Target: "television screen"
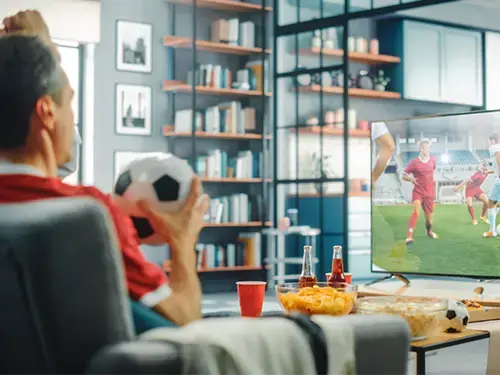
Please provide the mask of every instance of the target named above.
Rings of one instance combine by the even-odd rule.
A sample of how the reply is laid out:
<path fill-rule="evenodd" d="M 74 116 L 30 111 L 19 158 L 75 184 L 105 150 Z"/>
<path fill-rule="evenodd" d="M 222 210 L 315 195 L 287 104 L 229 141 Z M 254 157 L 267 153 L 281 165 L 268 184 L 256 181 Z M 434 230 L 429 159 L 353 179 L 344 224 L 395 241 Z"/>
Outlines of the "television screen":
<path fill-rule="evenodd" d="M 500 220 L 500 179 L 499 175 L 500 153 L 500 111 L 489 111 L 411 119 L 384 123 L 394 141 L 395 150 L 385 171 L 373 185 L 372 200 L 372 271 L 406 274 L 461 276 L 483 278 L 500 278 Z M 374 163 L 379 154 L 381 137 L 372 147 Z M 372 126 L 373 138 L 384 133 Z"/>

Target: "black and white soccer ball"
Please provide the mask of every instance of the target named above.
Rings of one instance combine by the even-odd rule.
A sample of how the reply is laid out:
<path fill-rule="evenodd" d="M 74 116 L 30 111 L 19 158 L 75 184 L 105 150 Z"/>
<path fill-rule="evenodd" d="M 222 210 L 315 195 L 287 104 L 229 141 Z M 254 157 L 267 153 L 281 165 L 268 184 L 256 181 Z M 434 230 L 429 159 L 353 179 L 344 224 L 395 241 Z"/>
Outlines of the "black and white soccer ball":
<path fill-rule="evenodd" d="M 136 203 L 141 200 L 149 201 L 153 208 L 161 212 L 175 212 L 180 210 L 189 194 L 193 178 L 195 173 L 187 161 L 168 153 L 149 153 L 134 160 L 122 168 L 119 174 L 114 187 L 115 201 L 131 218 L 139 236 L 143 244 L 158 245 L 165 243 L 154 231 L 149 222 L 144 216 Z"/>
<path fill-rule="evenodd" d="M 449 300 L 448 309 L 444 318 L 441 325 L 444 332 L 449 333 L 455 333 L 460 332 L 465 329 L 469 322 L 470 316 L 467 308 L 462 302 L 454 300 Z"/>

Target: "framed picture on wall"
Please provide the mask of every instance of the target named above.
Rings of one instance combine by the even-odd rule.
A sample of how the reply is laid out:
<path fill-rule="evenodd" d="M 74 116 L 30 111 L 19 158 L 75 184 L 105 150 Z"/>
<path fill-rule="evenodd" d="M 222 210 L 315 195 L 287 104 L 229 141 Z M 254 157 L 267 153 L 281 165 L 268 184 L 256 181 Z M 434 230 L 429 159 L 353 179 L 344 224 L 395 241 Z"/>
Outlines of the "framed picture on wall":
<path fill-rule="evenodd" d="M 131 162 L 147 154 L 147 153 L 143 152 L 131 151 L 115 151 L 114 154 L 113 178 L 113 181 L 116 181 L 120 173 L 126 165 L 127 166 Z"/>
<path fill-rule="evenodd" d="M 117 84 L 116 87 L 116 133 L 128 135 L 151 135 L 151 87 L 139 85 L 121 84 Z"/>
<path fill-rule="evenodd" d="M 148 73 L 152 73 L 152 25 L 148 24 L 119 20 L 117 23 L 116 35 L 117 65 L 117 70 L 126 71 Z"/>

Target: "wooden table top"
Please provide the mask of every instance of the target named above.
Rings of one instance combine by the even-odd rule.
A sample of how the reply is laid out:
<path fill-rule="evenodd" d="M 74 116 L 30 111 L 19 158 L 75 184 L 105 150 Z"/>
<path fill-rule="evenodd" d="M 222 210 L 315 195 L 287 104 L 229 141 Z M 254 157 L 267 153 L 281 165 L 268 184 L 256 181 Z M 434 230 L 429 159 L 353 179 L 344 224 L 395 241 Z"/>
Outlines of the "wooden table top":
<path fill-rule="evenodd" d="M 411 342 L 411 351 L 429 350 L 433 350 L 445 347 L 456 345 L 467 342 L 474 341 L 485 338 L 489 337 L 489 332 L 485 331 L 467 329 L 463 331 L 458 333 L 439 333 L 431 337 L 424 340 Z"/>

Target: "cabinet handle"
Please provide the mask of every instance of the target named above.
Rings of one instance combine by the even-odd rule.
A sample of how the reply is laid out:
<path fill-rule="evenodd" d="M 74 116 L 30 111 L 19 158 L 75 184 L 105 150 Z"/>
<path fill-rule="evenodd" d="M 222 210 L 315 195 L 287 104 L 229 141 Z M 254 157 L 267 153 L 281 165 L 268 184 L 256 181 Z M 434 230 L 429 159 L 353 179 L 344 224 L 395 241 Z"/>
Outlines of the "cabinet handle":
<path fill-rule="evenodd" d="M 435 356 L 439 353 L 436 351 L 432 352 L 429 352 L 425 354 L 425 357 L 428 357 Z"/>

